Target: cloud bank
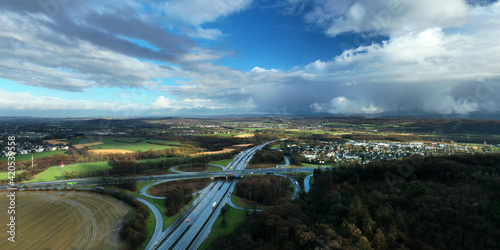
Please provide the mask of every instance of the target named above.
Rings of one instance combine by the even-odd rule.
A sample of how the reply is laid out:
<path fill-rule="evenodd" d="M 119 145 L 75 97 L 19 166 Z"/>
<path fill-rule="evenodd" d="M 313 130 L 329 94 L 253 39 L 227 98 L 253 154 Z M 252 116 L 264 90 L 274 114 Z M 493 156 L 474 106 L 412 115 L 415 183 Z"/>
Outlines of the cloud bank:
<path fill-rule="evenodd" d="M 135 1 L 72 1 L 54 6 L 37 4 L 37 1 L 21 0 L 0 3 L 0 77 L 25 85 L 80 93 L 91 88 L 140 88 L 156 94 L 151 96 L 149 102 L 130 109 L 147 115 L 194 114 L 206 114 L 208 109 L 220 114 L 245 113 L 269 113 L 286 108 L 288 113 L 379 114 L 443 114 L 498 113 L 500 109 L 500 43 L 500 20 L 500 3 L 472 4 L 463 0 L 423 1 L 395 0 L 345 0 L 336 2 L 321 0 L 307 2 L 291 0 L 284 2 L 287 15 L 300 15 L 308 28 L 318 30 L 328 37 L 347 36 L 346 44 L 333 44 L 344 49 L 342 53 L 328 60 L 317 60 L 288 69 L 268 68 L 257 65 L 245 72 L 218 62 L 235 54 L 229 49 L 208 45 L 227 35 L 223 29 L 203 26 L 244 11 L 259 4 L 249 0 L 227 1 L 150 1 L 146 3 Z M 28 101 L 19 104 L 15 98 L 0 101 L 0 110 L 14 109 L 35 110 L 43 103 L 49 103 L 39 109 L 64 109 L 51 103 L 65 103 L 64 107 L 88 110 L 116 109 L 122 106 L 134 106 L 134 103 L 111 102 L 95 105 L 87 100 L 71 100 L 2 90 L 2 95 L 18 96 Z M 381 43 L 370 42 L 376 35 L 388 37 Z M 176 84 L 164 84 L 165 79 L 172 79 Z"/>

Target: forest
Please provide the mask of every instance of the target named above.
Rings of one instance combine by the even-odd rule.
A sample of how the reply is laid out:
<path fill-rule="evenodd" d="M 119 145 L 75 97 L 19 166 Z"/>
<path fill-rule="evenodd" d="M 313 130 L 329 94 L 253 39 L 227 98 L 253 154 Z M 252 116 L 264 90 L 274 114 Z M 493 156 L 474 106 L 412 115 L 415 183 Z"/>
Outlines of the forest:
<path fill-rule="evenodd" d="M 178 186 L 178 188 L 166 191 L 164 196 L 165 198 L 165 204 L 166 210 L 165 215 L 168 216 L 172 216 L 176 214 L 187 204 L 192 200 L 192 196 L 193 190 L 189 188 L 179 188 Z"/>
<path fill-rule="evenodd" d="M 300 199 L 292 202 L 286 201 L 266 208 L 261 212 L 251 216 L 233 234 L 218 239 L 211 245 L 210 249 L 500 249 L 500 154 L 476 154 L 451 156 L 417 157 L 400 160 L 377 162 L 366 165 L 356 165 L 324 170 L 314 170 L 314 184 L 309 193 L 302 193 Z"/>
<path fill-rule="evenodd" d="M 282 162 L 284 158 L 283 154 L 280 152 L 273 150 L 270 149 L 268 145 L 261 150 L 257 151 L 252 158 L 251 163 L 252 164 L 278 164 Z"/>
<path fill-rule="evenodd" d="M 236 187 L 235 194 L 240 197 L 247 199 L 266 206 L 275 204 L 279 203 L 288 196 L 289 192 L 288 186 L 290 182 L 288 179 L 280 176 L 269 175 L 265 175 L 261 176 L 247 176 L 242 180 L 238 182 Z"/>

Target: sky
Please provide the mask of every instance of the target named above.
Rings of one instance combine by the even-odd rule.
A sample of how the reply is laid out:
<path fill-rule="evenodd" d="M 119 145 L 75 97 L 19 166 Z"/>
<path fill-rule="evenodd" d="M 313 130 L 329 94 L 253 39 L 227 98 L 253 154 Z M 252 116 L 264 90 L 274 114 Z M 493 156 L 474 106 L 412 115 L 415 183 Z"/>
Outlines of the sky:
<path fill-rule="evenodd" d="M 484 0 L 275 0 L 121 0 L 1 0 L 0 8 L 0 116 L 81 117 L 97 116 L 102 117 L 200 116 L 252 114 L 325 115 L 361 115 L 368 116 L 391 115 L 434 115 L 467 117 L 474 114 L 499 115 L 500 109 L 500 2 Z"/>

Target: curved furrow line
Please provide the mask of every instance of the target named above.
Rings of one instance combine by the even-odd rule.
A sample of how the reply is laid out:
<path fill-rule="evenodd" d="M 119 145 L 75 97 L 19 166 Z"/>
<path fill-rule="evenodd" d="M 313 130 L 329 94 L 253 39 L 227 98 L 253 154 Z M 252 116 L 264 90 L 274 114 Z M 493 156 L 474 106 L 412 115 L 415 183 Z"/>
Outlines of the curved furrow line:
<path fill-rule="evenodd" d="M 23 227 L 20 231 L 19 229 L 19 233 L 21 233 L 25 231 L 30 231 L 27 229 L 29 229 L 34 226 L 35 226 L 41 221 L 57 212 L 57 210 L 51 209 L 50 212 L 46 213 L 44 213 L 44 216 L 38 216 L 36 220 L 32 221 L 30 221 L 30 225 L 27 227 Z M 44 209 L 43 211 L 45 211 Z"/>
<path fill-rule="evenodd" d="M 29 212 L 23 214 L 23 216 L 30 216 L 32 214 L 38 214 L 38 213 L 41 209 L 42 211 L 45 210 L 45 207 L 50 207 L 51 203 L 48 201 L 42 200 L 38 200 L 37 198 L 36 202 L 32 202 L 31 204 L 35 205 L 40 205 L 38 206 L 34 208 L 36 209 L 30 209 Z M 43 204 L 39 204 L 39 202 L 44 202 Z"/>
<path fill-rule="evenodd" d="M 99 228 L 100 229 L 98 223 L 96 214 L 100 213 L 103 209 L 102 204 L 100 203 L 96 203 L 96 202 L 92 200 L 88 200 L 84 199 L 81 204 L 85 203 L 86 205 L 86 210 L 91 219 L 92 227 L 94 230 L 90 230 L 92 235 L 90 240 L 87 245 L 89 249 L 92 249 L 93 247 L 99 239 L 102 239 L 103 234 L 98 233 L 98 230 L 95 230 L 95 229 Z M 105 222 L 102 220 L 98 222 Z"/>
<path fill-rule="evenodd" d="M 96 228 L 102 229 L 99 224 L 105 225 L 106 217 L 102 217 L 105 219 L 101 219 L 101 216 L 97 216 L 103 211 L 107 213 L 110 213 L 111 211 L 104 209 L 106 204 L 104 204 L 101 202 L 97 202 L 90 197 L 86 197 L 83 202 L 87 203 L 87 211 L 91 218 L 92 225 L 92 229 L 95 229 L 91 230 L 92 236 L 91 240 L 88 245 L 90 249 L 94 249 L 99 241 L 99 240 L 103 239 L 104 235 L 104 234 L 100 233 L 99 230 L 95 230 Z M 108 203 L 107 200 L 106 203 Z M 90 209 L 93 208 L 95 209 Z M 99 218 L 100 220 L 97 219 Z"/>

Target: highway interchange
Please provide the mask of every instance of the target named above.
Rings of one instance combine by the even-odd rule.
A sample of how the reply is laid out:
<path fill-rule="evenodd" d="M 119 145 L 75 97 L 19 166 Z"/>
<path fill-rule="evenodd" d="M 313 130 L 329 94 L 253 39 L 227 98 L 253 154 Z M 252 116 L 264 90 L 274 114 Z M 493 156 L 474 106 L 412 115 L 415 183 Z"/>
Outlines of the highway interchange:
<path fill-rule="evenodd" d="M 293 184 L 295 191 L 291 199 L 298 198 L 300 188 L 298 183 L 292 178 L 282 174 L 293 172 L 300 172 L 311 173 L 313 169 L 309 167 L 293 168 L 286 168 L 260 169 L 245 169 L 247 164 L 256 152 L 271 142 L 267 142 L 258 146 L 243 151 L 236 156 L 222 171 L 216 172 L 203 172 L 187 173 L 177 172 L 178 174 L 133 177 L 129 178 L 137 178 L 137 181 L 158 181 L 143 187 L 139 192 L 143 196 L 155 199 L 164 199 L 164 197 L 158 197 L 147 194 L 147 189 L 152 186 L 163 182 L 187 179 L 214 177 L 227 177 L 225 178 L 217 178 L 208 186 L 200 192 L 198 198 L 190 205 L 185 210 L 166 230 L 162 232 L 163 218 L 160 211 L 151 203 L 141 198 L 137 197 L 137 199 L 147 205 L 151 209 L 156 220 L 156 225 L 154 233 L 146 249 L 197 249 L 210 233 L 212 226 L 220 213 L 222 208 L 227 203 L 236 208 L 243 209 L 237 206 L 230 201 L 230 197 L 238 180 L 234 175 L 262 174 L 273 174 L 289 178 Z M 57 187 L 58 189 L 64 187 L 67 182 L 76 182 L 80 185 L 96 185 L 100 184 L 101 179 L 92 178 L 88 179 L 78 179 L 70 180 L 20 184 L 18 188 L 22 190 L 29 185 L 30 189 L 51 188 Z M 310 175 L 305 179 L 304 184 L 308 192 Z M 286 166 L 289 164 L 288 158 L 285 158 Z M 114 179 L 109 180 L 112 184 Z"/>

